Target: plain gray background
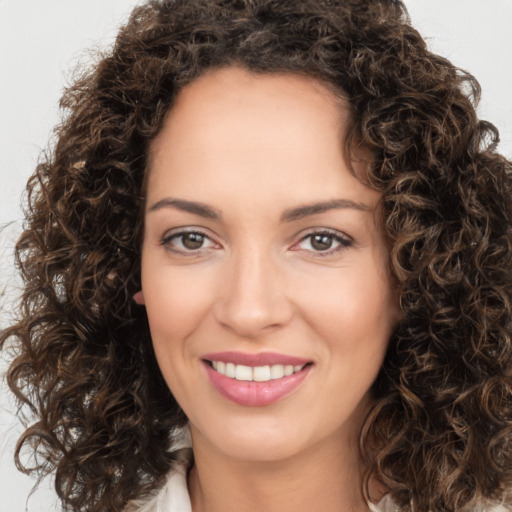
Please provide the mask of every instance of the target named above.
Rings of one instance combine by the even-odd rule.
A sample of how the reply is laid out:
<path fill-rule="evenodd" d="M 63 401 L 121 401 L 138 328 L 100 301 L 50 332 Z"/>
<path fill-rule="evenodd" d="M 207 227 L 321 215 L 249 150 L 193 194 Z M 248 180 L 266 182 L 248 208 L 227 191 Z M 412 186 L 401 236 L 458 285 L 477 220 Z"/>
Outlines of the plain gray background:
<path fill-rule="evenodd" d="M 13 245 L 21 226 L 22 215 L 20 207 L 23 188 L 36 163 L 39 153 L 46 148 L 54 126 L 58 120 L 58 100 L 65 84 L 71 79 L 73 66 L 89 60 L 88 49 L 103 47 L 111 43 L 118 28 L 138 0 L 0 0 L 0 226 L 7 225 L 0 233 L 0 290 L 5 289 L 4 297 L 0 299 L 0 329 L 8 323 L 13 301 L 16 297 L 19 285 L 15 276 L 12 253 Z M 480 117 L 491 121 L 501 130 L 501 152 L 512 159 L 512 32 L 509 25 L 512 18 L 512 0 L 469 0 L 405 0 L 414 24 L 426 38 L 430 48 L 475 75 L 482 85 L 483 95 L 479 110 Z M 52 491 L 50 479 L 27 500 L 34 480 L 17 472 L 12 462 L 13 447 L 20 432 L 14 409 L 2 378 L 6 368 L 5 353 L 0 363 L 0 499 L 0 512 L 48 512 L 60 510 Z"/>

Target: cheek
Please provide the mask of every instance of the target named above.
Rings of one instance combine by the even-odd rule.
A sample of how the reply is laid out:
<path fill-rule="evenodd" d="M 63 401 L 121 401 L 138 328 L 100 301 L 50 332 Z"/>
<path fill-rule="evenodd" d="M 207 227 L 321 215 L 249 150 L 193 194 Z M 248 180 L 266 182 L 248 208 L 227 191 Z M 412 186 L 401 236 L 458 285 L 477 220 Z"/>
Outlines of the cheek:
<path fill-rule="evenodd" d="M 188 382 L 198 377 L 194 372 L 193 363 L 200 352 L 192 340 L 195 338 L 194 334 L 200 328 L 208 314 L 210 303 L 209 295 L 206 291 L 204 276 L 200 278 L 183 269 L 162 265 L 152 265 L 148 261 L 142 272 L 142 287 L 145 298 L 145 303 L 155 355 L 165 381 L 175 397 L 182 406 L 193 402 L 194 398 L 189 392 L 189 387 L 183 386 L 183 382 Z"/>
<path fill-rule="evenodd" d="M 350 265 L 333 273 L 322 282 L 317 282 L 317 293 L 304 294 L 301 309 L 302 315 L 318 336 L 324 340 L 326 349 L 333 355 L 340 358 L 345 362 L 350 360 L 352 365 L 381 364 L 397 316 L 396 312 L 397 308 L 387 279 L 371 261 L 360 261 L 358 266 Z"/>
<path fill-rule="evenodd" d="M 190 335 L 199 326 L 209 310 L 210 304 L 210 291 L 208 274 L 170 266 L 151 264 L 151 261 L 143 262 L 142 287 L 145 298 L 145 303 L 153 341 L 156 349 L 159 344 L 174 344 Z"/>

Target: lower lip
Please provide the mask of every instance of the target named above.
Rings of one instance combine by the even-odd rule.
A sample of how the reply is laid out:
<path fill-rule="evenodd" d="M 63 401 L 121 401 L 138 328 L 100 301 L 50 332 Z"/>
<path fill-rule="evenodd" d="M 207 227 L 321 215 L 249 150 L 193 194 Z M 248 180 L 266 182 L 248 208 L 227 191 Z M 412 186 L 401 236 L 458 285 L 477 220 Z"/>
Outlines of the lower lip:
<path fill-rule="evenodd" d="M 300 371 L 288 376 L 263 382 L 249 381 L 241 381 L 227 377 L 214 370 L 208 363 L 203 362 L 209 379 L 213 386 L 222 396 L 231 401 L 240 405 L 255 407 L 269 405 L 282 399 L 299 387 L 309 373 L 311 365 L 307 365 Z"/>

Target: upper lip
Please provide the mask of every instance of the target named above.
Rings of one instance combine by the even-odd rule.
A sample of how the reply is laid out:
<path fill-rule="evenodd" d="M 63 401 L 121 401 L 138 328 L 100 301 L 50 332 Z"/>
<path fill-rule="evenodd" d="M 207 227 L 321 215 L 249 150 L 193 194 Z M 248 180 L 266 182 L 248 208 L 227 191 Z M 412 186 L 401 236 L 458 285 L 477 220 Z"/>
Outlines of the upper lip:
<path fill-rule="evenodd" d="M 276 353 L 266 352 L 254 354 L 230 351 L 206 354 L 202 358 L 203 360 L 214 361 L 221 361 L 226 363 L 230 363 L 256 367 L 258 366 L 287 365 L 291 365 L 295 366 L 300 365 L 304 365 L 312 361 L 299 357 Z"/>

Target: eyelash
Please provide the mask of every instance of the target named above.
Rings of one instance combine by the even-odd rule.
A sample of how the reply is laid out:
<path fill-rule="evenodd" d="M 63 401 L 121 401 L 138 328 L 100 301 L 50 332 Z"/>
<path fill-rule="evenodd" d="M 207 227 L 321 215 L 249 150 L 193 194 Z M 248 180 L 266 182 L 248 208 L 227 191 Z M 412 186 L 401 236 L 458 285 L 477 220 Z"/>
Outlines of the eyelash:
<path fill-rule="evenodd" d="M 171 245 L 172 239 L 179 239 L 185 236 L 191 234 L 200 236 L 211 241 L 211 238 L 204 232 L 195 228 L 190 230 L 184 230 L 170 234 L 171 235 L 166 236 L 161 240 L 160 245 L 164 247 L 167 250 L 172 252 L 186 257 L 197 256 L 203 248 L 202 247 L 197 250 L 185 250 L 177 249 Z"/>
<path fill-rule="evenodd" d="M 315 254 L 315 257 L 327 257 L 342 251 L 347 248 L 353 245 L 353 241 L 345 235 L 343 235 L 338 232 L 325 229 L 318 229 L 309 232 L 298 241 L 293 247 L 297 246 L 301 243 L 308 239 L 312 239 L 314 236 L 319 235 L 326 236 L 332 239 L 333 241 L 338 243 L 339 245 L 333 248 L 323 251 L 307 250 L 309 252 Z"/>
<path fill-rule="evenodd" d="M 340 244 L 334 248 L 323 251 L 307 250 L 307 252 L 313 253 L 318 257 L 327 257 L 339 252 L 353 245 L 353 240 L 336 232 L 325 229 L 317 229 L 309 232 L 293 245 L 291 249 L 296 251 L 300 249 L 293 249 L 305 241 L 315 236 L 320 235 L 330 237 L 333 241 Z M 193 230 L 184 230 L 170 234 L 161 240 L 160 245 L 171 252 L 187 257 L 192 257 L 201 254 L 202 250 L 207 249 L 202 247 L 195 250 L 190 249 L 186 250 L 177 249 L 171 245 L 172 240 L 181 238 L 186 235 L 192 234 L 197 235 L 209 240 L 214 243 L 206 233 L 200 230 L 195 229 Z"/>

